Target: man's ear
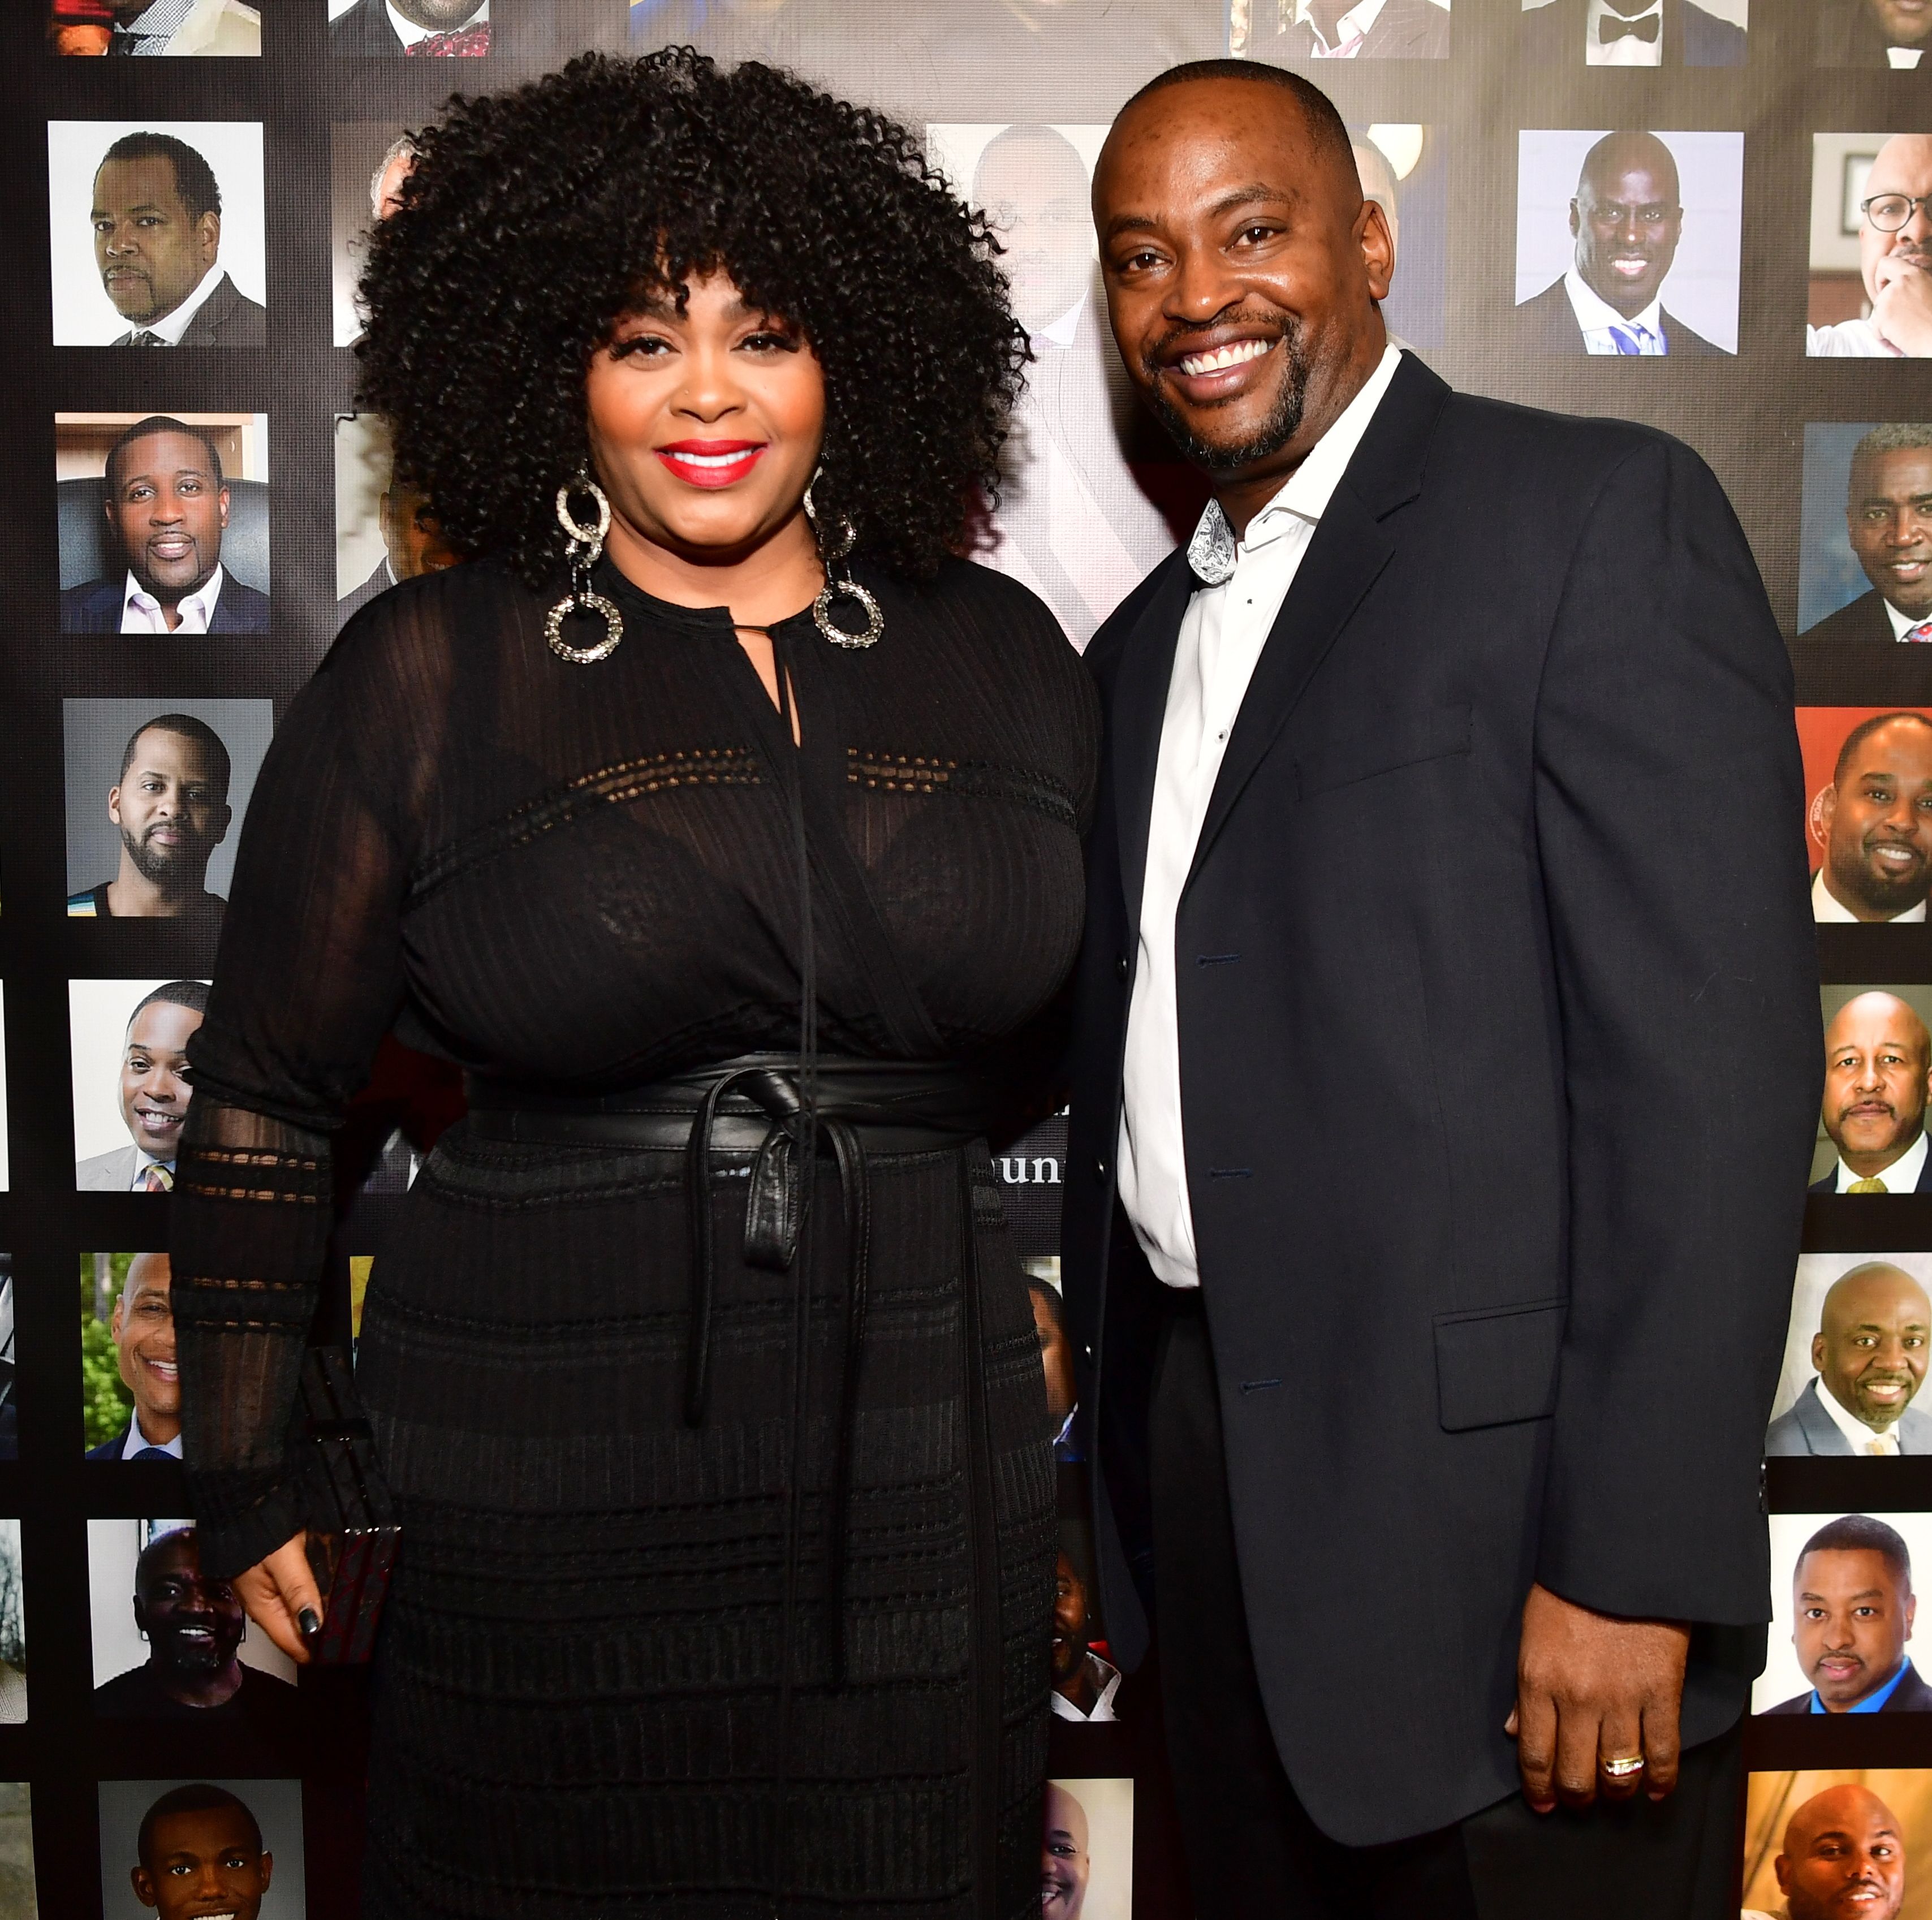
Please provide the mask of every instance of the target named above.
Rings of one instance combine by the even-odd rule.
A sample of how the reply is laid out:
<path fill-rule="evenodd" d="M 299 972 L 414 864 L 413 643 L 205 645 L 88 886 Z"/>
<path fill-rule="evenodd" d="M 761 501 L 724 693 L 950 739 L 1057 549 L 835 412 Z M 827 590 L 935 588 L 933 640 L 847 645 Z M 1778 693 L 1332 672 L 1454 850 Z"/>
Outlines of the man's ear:
<path fill-rule="evenodd" d="M 220 215 L 212 209 L 200 215 L 196 223 L 197 239 L 206 250 L 206 264 L 212 265 L 218 256 L 220 237 Z"/>
<path fill-rule="evenodd" d="M 1360 222 L 1359 240 L 1372 297 L 1378 302 L 1388 297 L 1395 267 L 1396 252 L 1394 239 L 1388 226 L 1385 211 L 1377 200 L 1365 198 Z"/>
<path fill-rule="evenodd" d="M 151 1908 L 158 1907 L 158 1900 L 153 1876 L 145 1867 L 138 1866 L 130 1870 L 130 1880 L 134 1894 L 143 1906 Z"/>
<path fill-rule="evenodd" d="M 220 525 L 224 531 L 229 526 L 231 495 L 230 488 L 225 484 L 218 491 L 218 500 Z"/>

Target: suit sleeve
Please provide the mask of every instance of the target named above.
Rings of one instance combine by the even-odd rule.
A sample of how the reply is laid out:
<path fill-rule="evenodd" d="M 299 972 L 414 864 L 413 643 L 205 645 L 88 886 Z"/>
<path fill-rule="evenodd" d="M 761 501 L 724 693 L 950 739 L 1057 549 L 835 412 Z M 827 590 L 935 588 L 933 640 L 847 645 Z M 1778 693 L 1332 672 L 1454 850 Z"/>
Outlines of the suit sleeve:
<path fill-rule="evenodd" d="M 1688 448 L 1660 438 L 1628 454 L 1600 487 L 1576 544 L 1546 656 L 1536 726 L 1534 824 L 1545 896 L 1568 1105 L 1570 1310 L 1559 1373 L 1537 1578 L 1571 1600 L 1610 1613 L 1749 1625 L 1768 1618 L 1768 1568 L 1759 1472 L 1788 1312 L 1822 1073 L 1815 942 L 1807 896 L 1802 776 L 1789 662 L 1743 534 L 1712 474 Z"/>

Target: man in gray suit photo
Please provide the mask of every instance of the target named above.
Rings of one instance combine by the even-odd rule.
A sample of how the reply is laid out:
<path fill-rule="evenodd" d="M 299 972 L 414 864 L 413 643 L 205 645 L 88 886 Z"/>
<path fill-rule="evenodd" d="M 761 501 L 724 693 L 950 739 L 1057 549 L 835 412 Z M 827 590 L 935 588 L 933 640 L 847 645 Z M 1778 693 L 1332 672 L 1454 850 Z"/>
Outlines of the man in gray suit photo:
<path fill-rule="evenodd" d="M 195 980 L 175 980 L 158 986 L 143 997 L 134 1010 L 126 1033 L 115 1098 L 130 1144 L 77 1162 L 74 1180 L 77 1191 L 166 1192 L 172 1188 L 177 1148 L 190 1097 L 186 1048 L 206 1012 L 207 983 Z"/>
<path fill-rule="evenodd" d="M 1834 1283 L 1825 1296 L 1810 1355 L 1816 1373 L 1791 1407 L 1772 1422 L 1766 1439 L 1767 1455 L 1874 1456 L 1932 1454 L 1932 1418 L 1910 1406 L 1925 1378 L 1928 1337 L 1932 1337 L 1932 1304 L 1918 1281 L 1891 1262 L 1874 1260 L 1852 1267 Z"/>

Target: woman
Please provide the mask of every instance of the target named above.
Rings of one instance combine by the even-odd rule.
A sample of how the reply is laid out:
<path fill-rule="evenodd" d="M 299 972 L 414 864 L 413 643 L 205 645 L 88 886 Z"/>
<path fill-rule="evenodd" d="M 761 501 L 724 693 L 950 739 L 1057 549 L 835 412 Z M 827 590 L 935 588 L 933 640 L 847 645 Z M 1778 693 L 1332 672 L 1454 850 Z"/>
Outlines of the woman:
<path fill-rule="evenodd" d="M 417 1179 L 366 1298 L 358 1372 L 404 1532 L 378 1654 L 365 1912 L 393 1917 L 885 1912 L 1010 1920 L 1036 1909 L 1053 1550 L 1049 1424 L 1032 1320 L 982 1136 L 1046 1059 L 1041 1026 L 1075 953 L 1096 720 L 1081 667 L 1040 604 L 1010 580 L 958 560 L 1025 356 L 987 236 L 892 124 L 756 65 L 727 74 L 686 50 L 628 64 L 592 57 L 505 97 L 454 103 L 371 248 L 365 396 L 393 424 L 398 465 L 470 562 L 393 589 L 358 615 L 284 720 L 249 810 L 180 1161 L 172 1254 L 188 1454 L 208 1564 L 285 1648 L 314 1598 L 282 1435 L 324 1253 L 331 1132 L 390 1027 L 468 1070 L 470 1108 Z"/>

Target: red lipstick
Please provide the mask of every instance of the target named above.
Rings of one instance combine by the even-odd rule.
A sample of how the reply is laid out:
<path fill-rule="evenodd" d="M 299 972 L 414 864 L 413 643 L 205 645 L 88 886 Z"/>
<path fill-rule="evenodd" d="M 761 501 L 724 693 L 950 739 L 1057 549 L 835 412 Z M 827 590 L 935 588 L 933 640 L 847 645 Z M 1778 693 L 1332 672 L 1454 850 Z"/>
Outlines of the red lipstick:
<path fill-rule="evenodd" d="M 666 469 L 688 484 L 712 490 L 731 485 L 748 476 L 766 449 L 768 442 L 737 440 L 686 440 L 659 446 L 653 450 Z"/>

